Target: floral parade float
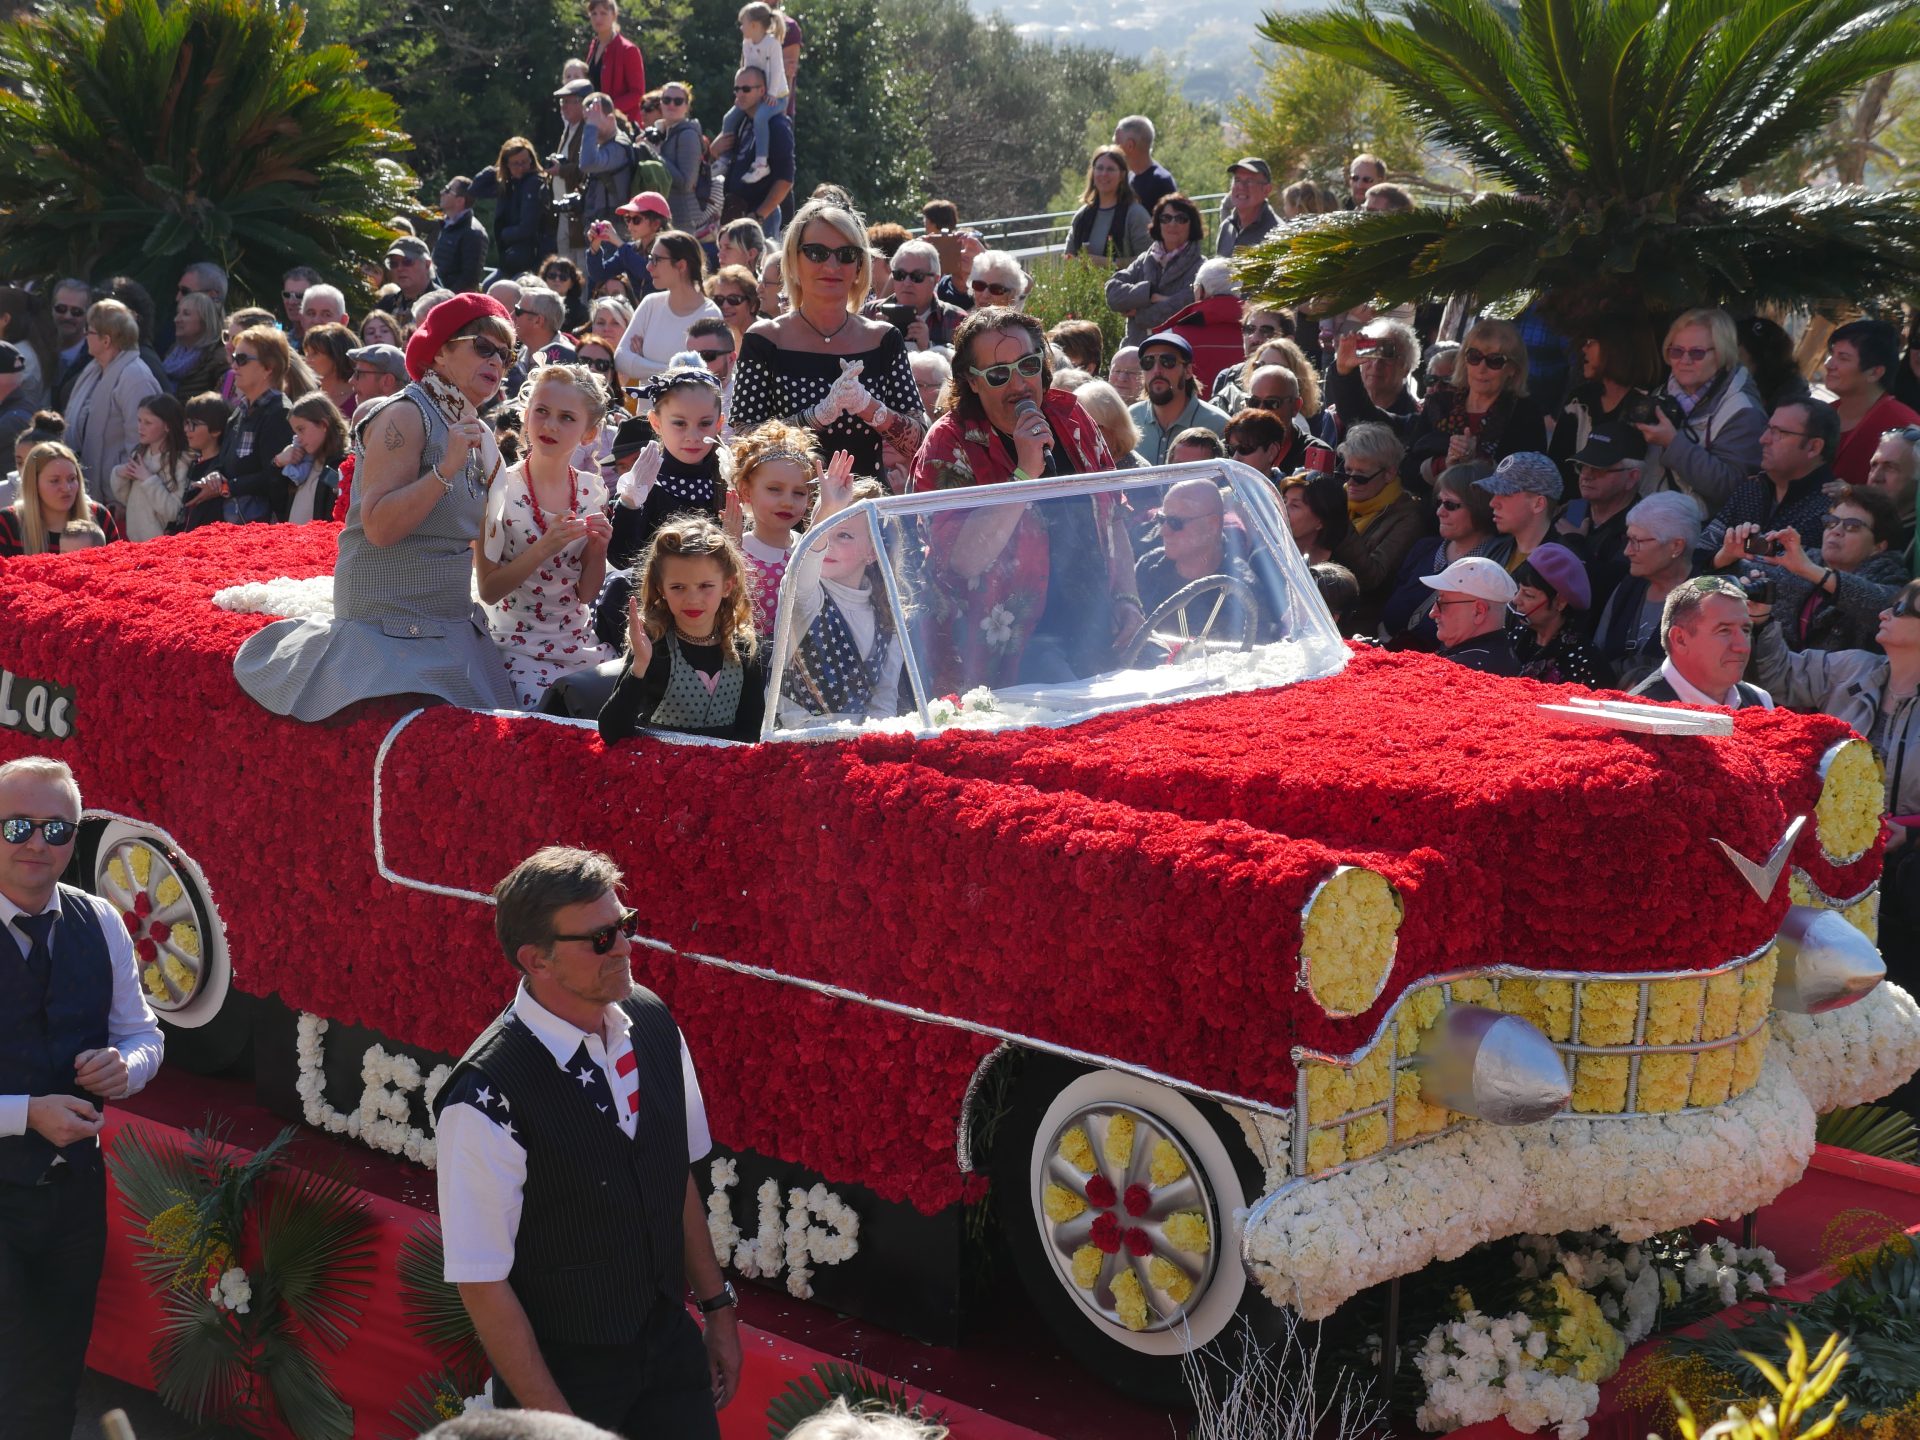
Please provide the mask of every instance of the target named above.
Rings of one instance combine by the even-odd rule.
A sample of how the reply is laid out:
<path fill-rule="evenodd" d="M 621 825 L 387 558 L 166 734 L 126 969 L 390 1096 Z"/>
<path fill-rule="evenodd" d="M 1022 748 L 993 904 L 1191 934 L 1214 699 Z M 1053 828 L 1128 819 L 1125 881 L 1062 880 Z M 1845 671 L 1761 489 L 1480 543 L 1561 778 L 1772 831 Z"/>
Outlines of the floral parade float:
<path fill-rule="evenodd" d="M 1706 1216 L 1739 1217 L 1796 1181 L 1812 1153 L 1815 1114 L 1888 1093 L 1920 1066 L 1920 1010 L 1882 975 L 1873 945 L 1881 838 L 1879 769 L 1867 745 L 1830 717 L 1582 703 L 1572 692 L 1343 645 L 1259 477 L 1226 462 L 861 502 L 898 614 L 915 617 L 934 522 L 1018 505 L 1058 536 L 1104 505 L 1146 516 L 1157 486 L 1205 475 L 1226 487 L 1234 565 L 1154 607 L 1145 639 L 1086 681 L 989 687 L 934 669 L 912 623 L 898 715 L 776 716 L 752 746 L 654 735 L 606 747 L 590 724 L 377 701 L 312 727 L 261 712 L 232 681 L 233 652 L 271 615 L 324 609 L 333 527 L 213 527 L 160 541 L 0 563 L 0 756 L 49 753 L 73 764 L 88 804 L 74 878 L 124 914 L 176 1066 L 230 1067 L 249 1047 L 262 1097 L 308 1124 L 432 1165 L 426 1106 L 456 1056 L 512 993 L 485 906 L 494 881 L 541 843 L 585 844 L 617 858 L 645 930 L 634 973 L 672 1006 L 699 1066 L 718 1152 L 703 1176 L 716 1250 L 734 1271 L 935 1341 L 956 1337 L 965 1213 L 990 1198 L 1035 1305 L 1079 1359 L 1136 1393 L 1177 1394 L 1183 1354 L 1280 1305 L 1318 1319 L 1362 1290 L 1513 1235 L 1601 1231 L 1580 1274 L 1627 1272 L 1626 1250 Z M 800 650 L 784 629 L 772 639 L 773 693 Z"/>

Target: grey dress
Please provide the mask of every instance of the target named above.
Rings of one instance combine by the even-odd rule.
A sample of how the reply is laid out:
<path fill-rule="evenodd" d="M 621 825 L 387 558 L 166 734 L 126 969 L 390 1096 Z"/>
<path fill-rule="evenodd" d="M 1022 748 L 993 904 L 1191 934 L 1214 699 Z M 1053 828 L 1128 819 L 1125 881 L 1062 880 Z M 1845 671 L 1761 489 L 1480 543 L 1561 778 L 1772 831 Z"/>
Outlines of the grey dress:
<path fill-rule="evenodd" d="M 423 693 L 472 709 L 519 708 L 505 662 L 491 638 L 483 608 L 471 597 L 472 543 L 482 528 L 486 493 L 475 493 L 463 476 L 440 499 L 411 535 L 390 547 L 375 546 L 365 536 L 361 518 L 362 490 L 356 485 L 340 540 L 334 580 L 334 618 L 278 621 L 245 641 L 234 661 L 240 686 L 268 710 L 309 722 L 322 720 L 360 699 Z M 420 464 L 430 467 L 446 453 L 447 426 L 438 409 L 417 384 L 357 416 L 356 435 L 364 435 L 368 423 L 385 405 L 409 400 L 421 411 L 427 431 Z"/>

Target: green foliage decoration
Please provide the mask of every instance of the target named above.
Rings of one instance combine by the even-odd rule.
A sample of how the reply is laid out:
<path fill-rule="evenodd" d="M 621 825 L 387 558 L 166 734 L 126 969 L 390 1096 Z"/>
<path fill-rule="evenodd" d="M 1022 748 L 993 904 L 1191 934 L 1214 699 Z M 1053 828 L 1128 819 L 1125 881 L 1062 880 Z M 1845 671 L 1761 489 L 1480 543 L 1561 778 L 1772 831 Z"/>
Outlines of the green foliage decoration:
<path fill-rule="evenodd" d="M 859 1367 L 833 1362 L 816 1363 L 811 1374 L 797 1376 L 768 1404 L 768 1440 L 782 1440 L 791 1430 L 832 1404 L 835 1399 L 844 1399 L 854 1412 L 895 1414 L 923 1423 L 938 1425 L 944 1420 L 944 1412 L 926 1413 L 921 1400 L 915 1400 L 905 1387 Z"/>

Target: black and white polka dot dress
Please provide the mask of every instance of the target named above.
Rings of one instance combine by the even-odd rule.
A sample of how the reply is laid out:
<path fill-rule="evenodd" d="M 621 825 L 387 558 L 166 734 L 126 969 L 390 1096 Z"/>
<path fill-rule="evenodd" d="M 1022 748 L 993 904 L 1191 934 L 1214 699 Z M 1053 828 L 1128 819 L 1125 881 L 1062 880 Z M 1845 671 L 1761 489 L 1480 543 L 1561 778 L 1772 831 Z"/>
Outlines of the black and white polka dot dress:
<path fill-rule="evenodd" d="M 899 333 L 889 327 L 878 346 L 858 354 L 840 355 L 779 349 L 766 334 L 746 334 L 734 378 L 732 410 L 728 422 L 736 435 L 770 419 L 789 419 L 825 400 L 844 360 L 863 361 L 862 385 L 888 409 L 911 416 L 921 413 L 921 398 L 914 381 L 906 347 Z M 852 454 L 858 476 L 882 477 L 882 436 L 858 417 L 842 416 L 818 431 L 823 461 L 842 451 Z"/>

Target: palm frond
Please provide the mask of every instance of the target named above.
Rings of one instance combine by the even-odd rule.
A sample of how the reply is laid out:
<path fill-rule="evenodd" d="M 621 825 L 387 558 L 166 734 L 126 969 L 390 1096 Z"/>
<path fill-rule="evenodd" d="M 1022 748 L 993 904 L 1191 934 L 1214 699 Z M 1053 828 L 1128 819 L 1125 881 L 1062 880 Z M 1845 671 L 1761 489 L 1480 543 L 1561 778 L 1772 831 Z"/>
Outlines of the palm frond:
<path fill-rule="evenodd" d="M 354 1185 L 340 1172 L 320 1174 L 291 1170 L 278 1176 L 270 1188 L 261 1225 L 262 1275 L 290 1312 L 332 1350 L 342 1348 L 369 1292 L 374 1271 L 373 1225 L 368 1209 Z"/>
<path fill-rule="evenodd" d="M 386 1440 L 411 1440 L 464 1413 L 464 1401 L 468 1392 L 462 1388 L 461 1378 L 449 1370 L 417 1378 L 408 1388 L 390 1417 L 395 1429 L 389 1430 Z"/>
<path fill-rule="evenodd" d="M 226 1418 L 233 1412 L 233 1397 L 247 1392 L 249 1373 L 244 1356 L 230 1332 L 234 1317 L 198 1292 L 170 1291 L 163 1298 L 161 1323 L 150 1356 L 158 1397 L 169 1407 L 197 1423 Z"/>
<path fill-rule="evenodd" d="M 354 1433 L 354 1413 L 328 1380 L 318 1358 L 281 1327 L 271 1327 L 263 1337 L 257 1366 L 280 1414 L 297 1440 L 352 1440 Z"/>
<path fill-rule="evenodd" d="M 1818 1142 L 1878 1158 L 1909 1164 L 1920 1162 L 1920 1136 L 1912 1116 L 1901 1110 L 1877 1105 L 1859 1105 L 1835 1110 L 1817 1118 L 1815 1137 Z"/>
<path fill-rule="evenodd" d="M 916 1401 L 906 1387 L 857 1366 L 829 1362 L 816 1364 L 811 1375 L 798 1375 L 767 1405 L 768 1440 L 784 1440 L 790 1431 L 831 1404 L 837 1398 L 844 1398 L 852 1410 L 864 1413 L 893 1414 L 936 1426 L 944 1421 L 944 1412 L 926 1413 L 923 1407 L 925 1396 Z"/>
<path fill-rule="evenodd" d="M 438 1218 L 429 1218 L 409 1234 L 399 1250 L 397 1265 L 401 1307 L 409 1327 L 454 1370 L 463 1374 L 475 1367 L 482 1354 L 479 1337 L 456 1286 L 444 1279 L 444 1242 Z"/>

